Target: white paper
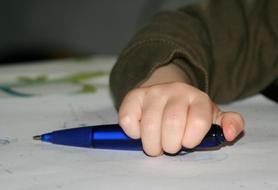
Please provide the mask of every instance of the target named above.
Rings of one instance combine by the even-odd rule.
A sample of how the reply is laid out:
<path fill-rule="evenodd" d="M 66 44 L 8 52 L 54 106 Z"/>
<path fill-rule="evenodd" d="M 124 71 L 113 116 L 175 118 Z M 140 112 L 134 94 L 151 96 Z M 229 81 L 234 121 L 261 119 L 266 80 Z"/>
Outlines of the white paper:
<path fill-rule="evenodd" d="M 27 98 L 11 97 L 0 98 L 0 189 L 11 190 L 63 189 L 68 190 L 98 189 L 102 190 L 109 189 L 184 189 L 196 189 L 200 190 L 219 189 L 231 190 L 242 189 L 263 190 L 261 189 L 278 190 L 278 118 L 278 106 L 260 95 L 225 106 L 220 106 L 224 110 L 231 110 L 241 112 L 246 120 L 246 126 L 245 135 L 232 146 L 227 146 L 215 151 L 196 152 L 181 156 L 163 156 L 156 158 L 147 157 L 141 152 L 100 150 L 61 146 L 34 141 L 32 136 L 55 130 L 87 124 L 91 125 L 117 122 L 117 117 L 107 88 L 101 88 L 94 94 L 67 95 L 63 94 L 50 94 L 43 96 Z M 106 69 L 110 69 L 113 63 L 112 61 Z M 11 72 L 15 69 L 6 68 Z M 103 80 L 108 82 L 108 76 Z M 107 61 L 103 58 L 102 62 Z"/>

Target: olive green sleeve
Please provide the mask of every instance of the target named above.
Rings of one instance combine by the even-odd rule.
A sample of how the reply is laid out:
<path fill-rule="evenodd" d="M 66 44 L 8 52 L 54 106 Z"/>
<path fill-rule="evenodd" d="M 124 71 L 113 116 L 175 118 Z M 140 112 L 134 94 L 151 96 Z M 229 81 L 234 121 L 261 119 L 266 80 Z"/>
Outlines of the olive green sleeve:
<path fill-rule="evenodd" d="M 236 99 L 243 98 L 257 93 L 265 88 L 277 78 L 278 74 L 278 1 L 272 0 L 266 0 L 262 1 L 258 0 L 211 0 L 182 8 L 176 11 L 168 11 L 162 12 L 153 18 L 152 22 L 137 33 L 122 52 L 119 57 L 112 71 L 110 78 L 110 84 L 112 95 L 115 101 L 116 107 L 118 107 L 126 93 L 137 86 L 149 77 L 152 72 L 158 67 L 166 64 L 173 63 L 179 66 L 193 81 L 193 85 L 209 94 L 213 101 L 217 103 L 226 103 Z"/>

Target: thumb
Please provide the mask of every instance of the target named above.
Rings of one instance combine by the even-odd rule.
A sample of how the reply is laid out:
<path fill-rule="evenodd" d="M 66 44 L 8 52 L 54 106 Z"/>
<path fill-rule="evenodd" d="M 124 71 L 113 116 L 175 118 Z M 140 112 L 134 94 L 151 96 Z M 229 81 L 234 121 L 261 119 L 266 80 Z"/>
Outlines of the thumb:
<path fill-rule="evenodd" d="M 222 126 L 224 134 L 225 137 L 227 141 L 231 141 L 235 140 L 238 135 L 243 131 L 244 127 L 244 120 L 242 116 L 238 113 L 234 112 L 219 112 L 218 116 L 217 117 L 217 123 L 218 123 Z"/>

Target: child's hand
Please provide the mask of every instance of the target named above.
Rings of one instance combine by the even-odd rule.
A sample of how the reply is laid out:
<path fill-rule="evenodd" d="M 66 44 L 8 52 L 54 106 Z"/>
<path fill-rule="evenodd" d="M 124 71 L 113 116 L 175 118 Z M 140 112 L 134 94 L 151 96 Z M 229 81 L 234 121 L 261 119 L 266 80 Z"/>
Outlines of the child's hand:
<path fill-rule="evenodd" d="M 124 99 L 119 110 L 119 123 L 128 136 L 136 139 L 141 138 L 145 153 L 151 156 L 157 156 L 163 153 L 163 151 L 170 153 L 176 153 L 183 147 L 192 148 L 198 145 L 202 140 L 210 128 L 212 123 L 214 123 L 222 126 L 226 140 L 231 141 L 235 139 L 243 129 L 244 123 L 243 119 L 238 113 L 230 112 L 221 112 L 217 106 L 211 101 L 208 95 L 194 87 L 193 87 L 182 82 L 169 82 L 171 83 L 166 83 L 137 88 L 129 92 Z"/>

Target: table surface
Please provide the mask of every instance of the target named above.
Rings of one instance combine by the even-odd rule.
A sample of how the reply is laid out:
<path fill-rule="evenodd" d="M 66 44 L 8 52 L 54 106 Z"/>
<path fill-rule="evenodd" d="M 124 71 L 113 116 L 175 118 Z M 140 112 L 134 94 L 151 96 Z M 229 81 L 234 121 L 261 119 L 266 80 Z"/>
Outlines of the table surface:
<path fill-rule="evenodd" d="M 277 118 L 278 108 L 277 104 L 259 95 L 227 105 L 220 106 L 224 110 L 232 110 L 241 112 L 245 118 L 246 122 L 245 135 L 233 145 L 224 147 L 216 151 L 195 152 L 188 154 L 171 157 L 166 155 L 155 158 L 147 157 L 143 152 L 100 150 L 62 146 L 33 141 L 32 136 L 54 130 L 78 126 L 111 123 L 117 122 L 117 118 L 108 89 L 108 79 L 109 73 L 115 60 L 113 57 L 92 57 L 83 60 L 77 59 L 62 60 L 2 67 L 0 69 L 0 187 L 5 190 L 70 189 L 157 189 L 194 189 L 203 190 L 216 189 L 269 189 L 278 190 L 278 133 Z"/>

